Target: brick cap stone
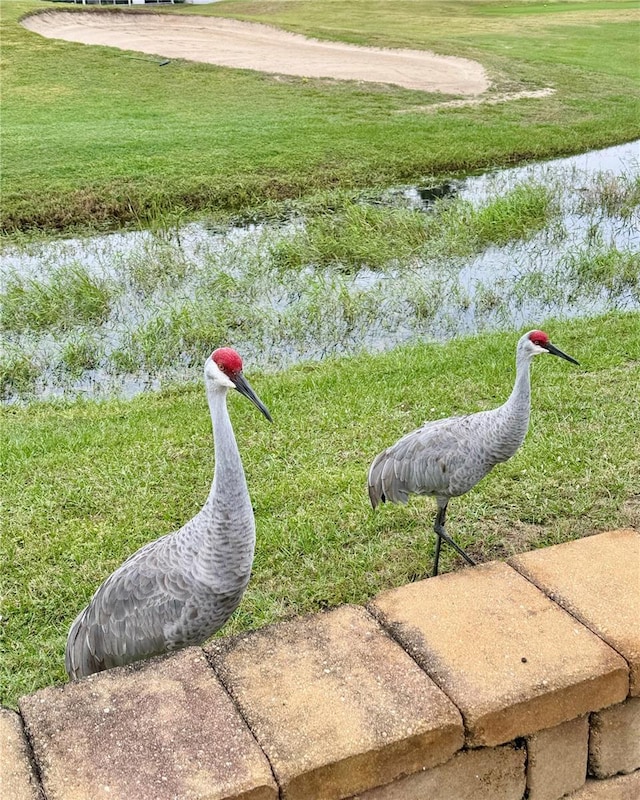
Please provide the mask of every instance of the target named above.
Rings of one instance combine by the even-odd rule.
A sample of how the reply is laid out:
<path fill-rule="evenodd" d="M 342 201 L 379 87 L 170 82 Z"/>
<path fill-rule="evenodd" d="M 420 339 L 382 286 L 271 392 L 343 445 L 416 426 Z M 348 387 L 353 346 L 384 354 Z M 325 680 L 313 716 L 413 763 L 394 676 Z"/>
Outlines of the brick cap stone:
<path fill-rule="evenodd" d="M 618 702 L 626 697 L 628 689 L 628 669 L 624 660 L 605 643 L 550 600 L 527 580 L 507 564 L 491 562 L 475 568 L 439 576 L 382 593 L 368 606 L 462 711 L 469 746 L 497 745 Z"/>
<path fill-rule="evenodd" d="M 605 780 L 587 780 L 583 787 L 575 792 L 567 796 L 562 800 L 638 800 L 640 796 L 640 770 L 634 773 Z"/>
<path fill-rule="evenodd" d="M 110 670 L 62 687 L 48 688 L 21 699 L 20 706 L 41 772 L 47 800 L 112 800 L 116 798 L 155 800 L 277 800 L 277 788 L 267 761 L 199 648 L 191 648 L 171 656 Z"/>
<path fill-rule="evenodd" d="M 458 752 L 445 764 L 401 779 L 393 784 L 375 789 L 356 796 L 353 800 L 447 800 L 521 800 L 525 791 L 525 749 L 506 745 L 495 748 L 483 748 Z"/>
<path fill-rule="evenodd" d="M 444 762 L 462 746 L 464 736 L 460 713 L 434 683 L 382 629 L 363 607 L 343 606 L 330 611 L 276 625 L 233 639 L 215 641 L 207 650 L 217 670 L 270 761 L 285 799 L 296 800 L 343 798 L 393 780 L 399 776 Z"/>
<path fill-rule="evenodd" d="M 5 800 L 40 800 L 42 796 L 40 792 L 31 762 L 21 720 L 18 714 L 9 709 L 0 708 L 0 796 Z"/>
<path fill-rule="evenodd" d="M 640 534 L 632 529 L 613 531 L 583 538 L 575 541 L 528 552 L 509 559 L 510 564 L 609 644 L 627 660 L 630 670 L 630 695 L 640 695 Z"/>

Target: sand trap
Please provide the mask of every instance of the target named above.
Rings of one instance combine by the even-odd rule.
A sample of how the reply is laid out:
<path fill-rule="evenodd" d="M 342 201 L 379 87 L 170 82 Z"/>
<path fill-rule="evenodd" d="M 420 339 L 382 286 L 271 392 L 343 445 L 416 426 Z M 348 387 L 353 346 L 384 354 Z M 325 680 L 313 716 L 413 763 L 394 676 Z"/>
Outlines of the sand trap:
<path fill-rule="evenodd" d="M 146 13 L 113 13 L 54 11 L 27 16 L 22 22 L 24 27 L 46 37 L 87 44 L 103 45 L 171 58 L 180 58 L 230 67 L 256 70 L 269 73 L 316 78 L 327 78 L 391 84 L 414 90 L 473 96 L 479 95 L 488 89 L 489 81 L 482 65 L 469 59 L 437 55 L 427 51 L 361 47 L 340 43 L 319 41 L 264 25 L 218 18 Z"/>

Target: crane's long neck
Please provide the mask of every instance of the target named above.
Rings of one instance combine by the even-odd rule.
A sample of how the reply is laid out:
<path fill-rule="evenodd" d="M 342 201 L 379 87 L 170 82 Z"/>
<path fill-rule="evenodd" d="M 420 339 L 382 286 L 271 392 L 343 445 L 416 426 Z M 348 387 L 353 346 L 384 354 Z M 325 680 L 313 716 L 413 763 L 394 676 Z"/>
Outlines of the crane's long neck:
<path fill-rule="evenodd" d="M 530 409 L 530 371 L 531 357 L 525 351 L 518 351 L 516 359 L 516 377 L 512 391 L 508 399 L 504 405 L 508 407 L 511 414 L 518 416 L 525 415 L 528 421 Z"/>
<path fill-rule="evenodd" d="M 213 429 L 215 460 L 214 476 L 210 493 L 209 500 L 220 498 L 224 500 L 231 490 L 236 488 L 246 493 L 247 489 L 243 466 L 228 412 L 226 400 L 226 389 L 208 389 L 208 397 Z"/>
<path fill-rule="evenodd" d="M 516 358 L 516 377 L 512 391 L 507 401 L 494 411 L 496 426 L 494 440 L 495 457 L 499 461 L 507 460 L 515 453 L 524 440 L 528 429 L 530 413 L 530 369 L 531 355 L 519 349 Z"/>
<path fill-rule="evenodd" d="M 244 588 L 249 579 L 255 547 L 255 523 L 242 464 L 226 404 L 226 388 L 207 386 L 207 392 L 212 421 L 215 455 L 214 477 L 209 495 L 203 509 L 195 519 L 200 535 L 198 545 L 198 569 L 200 576 L 221 592 L 233 592 Z"/>

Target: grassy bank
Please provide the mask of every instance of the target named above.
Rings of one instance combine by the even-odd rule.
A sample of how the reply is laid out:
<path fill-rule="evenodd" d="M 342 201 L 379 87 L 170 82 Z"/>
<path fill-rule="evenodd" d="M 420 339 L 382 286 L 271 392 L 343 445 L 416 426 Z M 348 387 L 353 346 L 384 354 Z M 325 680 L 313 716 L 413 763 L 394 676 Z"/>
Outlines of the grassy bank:
<path fill-rule="evenodd" d="M 427 111 L 430 105 L 450 98 L 386 86 L 287 78 L 175 60 L 161 69 L 151 60 L 134 60 L 133 53 L 43 39 L 17 24 L 24 13 L 53 6 L 37 0 L 2 0 L 3 82 L 3 204 L 1 229 L 7 232 L 148 224 L 169 214 L 178 219 L 203 211 L 234 213 L 293 198 L 305 198 L 335 187 L 379 186 L 427 180 L 430 176 L 573 152 L 628 140 L 637 136 L 638 91 L 635 71 L 637 35 L 635 1 L 538 3 L 456 2 L 373 0 L 253 3 L 237 0 L 206 6 L 173 7 L 161 13 L 210 14 L 264 22 L 315 36 L 364 44 L 424 48 L 479 59 L 491 74 L 495 92 L 546 87 L 557 90 L 553 97 L 492 105 Z"/>
<path fill-rule="evenodd" d="M 388 354 L 306 365 L 277 374 L 248 376 L 271 410 L 275 423 L 270 427 L 240 396 L 229 402 L 256 512 L 258 543 L 253 578 L 242 605 L 224 632 L 232 632 L 343 602 L 363 602 L 378 591 L 428 573 L 433 553 L 432 501 L 414 498 L 408 507 L 385 507 L 374 514 L 369 508 L 365 487 L 367 465 L 381 448 L 426 419 L 490 408 L 503 400 L 511 389 L 516 333 L 502 333 L 437 345 L 405 347 Z M 199 509 L 208 492 L 213 462 L 209 419 L 202 384 L 169 392 L 140 396 L 132 402 L 45 404 L 3 409 L 6 508 L 9 522 L 2 531 L 0 703 L 14 703 L 18 695 L 63 678 L 63 650 L 69 623 L 105 576 L 141 544 L 179 526 Z M 638 433 L 640 425 L 640 313 L 547 325 L 553 342 L 582 362 L 579 368 L 554 358 L 538 358 L 533 365 L 533 412 L 530 433 L 521 451 L 465 497 L 451 503 L 448 529 L 466 549 L 481 561 L 627 524 L 640 524 Z M 443 549 L 443 569 L 462 567 L 448 548 Z"/>

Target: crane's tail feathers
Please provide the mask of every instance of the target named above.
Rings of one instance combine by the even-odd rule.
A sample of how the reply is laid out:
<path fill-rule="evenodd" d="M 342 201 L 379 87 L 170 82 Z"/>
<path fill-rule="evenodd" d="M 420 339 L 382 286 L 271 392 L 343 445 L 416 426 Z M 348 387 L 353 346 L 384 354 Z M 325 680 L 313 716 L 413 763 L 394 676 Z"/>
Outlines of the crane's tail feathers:
<path fill-rule="evenodd" d="M 380 454 L 373 461 L 369 470 L 368 477 L 368 492 L 372 508 L 375 509 L 380 502 L 386 502 L 386 497 L 381 484 L 381 456 L 384 454 Z"/>
<path fill-rule="evenodd" d="M 371 503 L 374 510 L 380 502 L 402 503 L 407 504 L 409 493 L 397 475 L 393 457 L 389 455 L 389 451 L 387 450 L 379 454 L 371 465 L 368 476 L 368 490 Z"/>
<path fill-rule="evenodd" d="M 104 669 L 104 667 L 91 651 L 88 640 L 85 622 L 85 609 L 75 619 L 70 629 L 65 650 L 65 668 L 70 680 L 76 680 Z"/>
<path fill-rule="evenodd" d="M 368 489 L 369 498 L 373 509 L 375 509 L 380 502 L 385 503 L 386 499 L 385 494 L 378 491 L 378 487 L 375 487 L 369 484 Z"/>

